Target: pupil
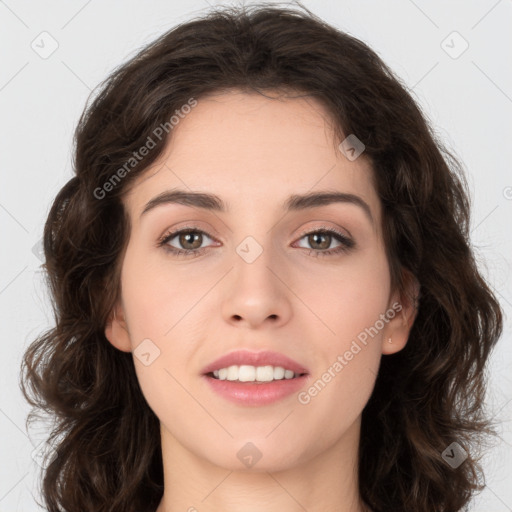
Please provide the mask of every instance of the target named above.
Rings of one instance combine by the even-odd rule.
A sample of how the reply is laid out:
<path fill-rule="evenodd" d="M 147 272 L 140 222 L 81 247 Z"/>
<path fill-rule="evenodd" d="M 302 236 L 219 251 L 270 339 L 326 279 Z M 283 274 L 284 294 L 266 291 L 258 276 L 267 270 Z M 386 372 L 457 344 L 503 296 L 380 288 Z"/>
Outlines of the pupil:
<path fill-rule="evenodd" d="M 186 244 L 191 243 L 193 243 L 194 240 L 190 241 L 190 236 L 193 240 L 195 237 L 196 241 L 201 235 L 198 233 L 194 234 L 193 232 L 190 232 L 182 234 L 182 241 L 181 239 L 182 245 L 186 247 Z M 191 248 L 195 248 L 197 247 L 193 247 Z"/>
<path fill-rule="evenodd" d="M 310 236 L 312 236 L 315 244 L 316 242 L 317 244 L 317 238 L 319 237 L 323 237 L 324 239 L 328 239 L 330 235 L 317 233 Z M 320 242 L 321 247 L 319 248 L 325 249 L 329 247 L 330 243 L 328 241 L 326 244 L 325 240 L 323 244 Z"/>

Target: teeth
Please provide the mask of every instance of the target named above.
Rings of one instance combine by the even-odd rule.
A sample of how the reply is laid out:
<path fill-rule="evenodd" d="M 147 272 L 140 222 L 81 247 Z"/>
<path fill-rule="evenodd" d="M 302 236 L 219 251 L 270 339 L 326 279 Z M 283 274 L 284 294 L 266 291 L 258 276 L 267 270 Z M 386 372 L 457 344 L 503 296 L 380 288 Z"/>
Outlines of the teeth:
<path fill-rule="evenodd" d="M 269 365 L 256 367 L 249 365 L 233 365 L 228 367 L 213 371 L 213 375 L 220 380 L 224 380 L 246 382 L 269 382 L 275 380 L 290 379 L 296 376 L 294 372 L 279 366 L 274 367 Z"/>

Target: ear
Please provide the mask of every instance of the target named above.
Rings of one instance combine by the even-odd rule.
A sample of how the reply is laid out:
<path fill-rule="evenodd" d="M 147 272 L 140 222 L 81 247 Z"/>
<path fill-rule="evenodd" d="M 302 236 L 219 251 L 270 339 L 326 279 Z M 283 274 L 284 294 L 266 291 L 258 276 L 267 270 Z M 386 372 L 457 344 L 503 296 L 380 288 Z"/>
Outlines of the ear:
<path fill-rule="evenodd" d="M 404 290 L 402 294 L 396 292 L 392 294 L 386 316 L 391 319 L 385 326 L 383 333 L 382 346 L 382 353 L 386 355 L 396 353 L 404 348 L 408 340 L 410 331 L 417 315 L 420 291 L 420 284 L 414 275 L 409 270 L 404 270 Z M 395 314 L 391 317 L 393 310 Z"/>
<path fill-rule="evenodd" d="M 112 345 L 118 349 L 125 352 L 131 352 L 132 350 L 129 334 L 126 323 L 124 311 L 122 305 L 116 304 L 112 311 L 105 329 L 105 336 Z"/>

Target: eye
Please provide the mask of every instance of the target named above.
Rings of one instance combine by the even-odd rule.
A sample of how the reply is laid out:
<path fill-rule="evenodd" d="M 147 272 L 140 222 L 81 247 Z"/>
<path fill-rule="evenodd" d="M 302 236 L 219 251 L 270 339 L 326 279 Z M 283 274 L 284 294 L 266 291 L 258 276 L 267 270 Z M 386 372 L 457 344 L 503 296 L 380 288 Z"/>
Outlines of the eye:
<path fill-rule="evenodd" d="M 158 242 L 158 246 L 162 246 L 168 251 L 177 256 L 198 256 L 210 247 L 201 247 L 204 240 L 204 238 L 212 239 L 207 233 L 199 229 L 191 227 L 187 227 L 170 233 L 166 233 Z M 176 238 L 175 244 L 179 244 L 176 248 L 171 242 Z"/>
<path fill-rule="evenodd" d="M 303 234 L 300 240 L 305 239 L 308 244 L 314 248 L 309 250 L 308 249 L 308 254 L 316 257 L 321 256 L 328 256 L 350 251 L 355 245 L 354 241 L 335 229 L 323 228 Z M 333 240 L 338 242 L 339 246 L 329 249 Z"/>

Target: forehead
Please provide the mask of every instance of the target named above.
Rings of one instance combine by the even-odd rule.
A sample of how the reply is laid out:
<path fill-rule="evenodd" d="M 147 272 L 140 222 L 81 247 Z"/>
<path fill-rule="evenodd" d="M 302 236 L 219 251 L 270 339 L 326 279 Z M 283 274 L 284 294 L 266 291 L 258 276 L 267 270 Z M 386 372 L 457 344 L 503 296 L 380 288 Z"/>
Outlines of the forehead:
<path fill-rule="evenodd" d="M 261 94 L 236 91 L 211 95 L 197 100 L 197 105 L 174 126 L 167 146 L 156 162 L 139 177 L 125 199 L 132 214 L 139 214 L 150 199 L 164 190 L 177 188 L 216 194 L 224 200 L 230 211 L 240 207 L 260 208 L 264 205 L 279 208 L 290 195 L 326 189 L 359 195 L 369 204 L 375 219 L 379 218 L 379 202 L 371 180 L 372 169 L 370 162 L 362 156 L 351 162 L 336 148 L 340 141 L 335 140 L 330 114 L 321 103 L 311 97 L 289 98 L 267 98 Z"/>

